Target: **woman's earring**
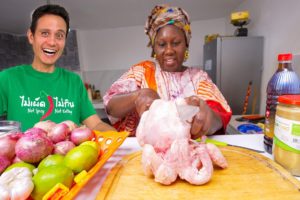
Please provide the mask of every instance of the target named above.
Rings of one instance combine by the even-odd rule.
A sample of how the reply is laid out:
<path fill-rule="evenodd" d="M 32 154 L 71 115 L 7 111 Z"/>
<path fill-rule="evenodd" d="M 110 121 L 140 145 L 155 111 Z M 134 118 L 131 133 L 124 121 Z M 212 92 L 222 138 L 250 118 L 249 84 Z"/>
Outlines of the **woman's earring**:
<path fill-rule="evenodd" d="M 153 57 L 155 60 L 156 58 L 156 54 L 154 52 Z"/>
<path fill-rule="evenodd" d="M 184 56 L 184 61 L 186 61 L 189 57 L 189 52 L 190 51 L 186 50 Z"/>

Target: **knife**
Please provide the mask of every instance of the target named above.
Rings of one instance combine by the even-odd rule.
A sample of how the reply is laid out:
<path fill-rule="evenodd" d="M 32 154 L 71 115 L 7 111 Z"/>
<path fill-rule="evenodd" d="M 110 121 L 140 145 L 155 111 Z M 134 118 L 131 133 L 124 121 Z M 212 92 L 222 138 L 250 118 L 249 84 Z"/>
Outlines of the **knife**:
<path fill-rule="evenodd" d="M 206 138 L 206 143 L 211 143 L 216 145 L 217 146 L 230 146 L 237 147 L 253 151 L 260 153 L 265 153 L 265 151 L 254 149 L 242 146 L 229 144 L 228 143 L 219 141 L 214 139 L 208 138 Z M 195 140 L 198 142 L 201 142 L 201 138 L 199 138 Z"/>

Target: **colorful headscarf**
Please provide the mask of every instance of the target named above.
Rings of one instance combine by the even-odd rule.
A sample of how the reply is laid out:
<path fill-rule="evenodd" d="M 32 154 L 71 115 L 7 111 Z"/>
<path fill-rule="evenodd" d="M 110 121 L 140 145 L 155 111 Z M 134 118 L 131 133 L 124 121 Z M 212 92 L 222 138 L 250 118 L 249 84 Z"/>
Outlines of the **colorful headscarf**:
<path fill-rule="evenodd" d="M 188 14 L 182 8 L 176 7 L 171 7 L 167 5 L 158 5 L 153 8 L 153 9 L 150 16 L 149 16 L 145 26 L 145 32 L 149 37 L 150 41 L 148 45 L 149 46 L 153 46 L 156 35 L 159 29 L 164 26 L 172 24 L 183 30 L 185 34 L 187 45 L 188 47 L 190 40 L 191 36 L 190 21 Z"/>

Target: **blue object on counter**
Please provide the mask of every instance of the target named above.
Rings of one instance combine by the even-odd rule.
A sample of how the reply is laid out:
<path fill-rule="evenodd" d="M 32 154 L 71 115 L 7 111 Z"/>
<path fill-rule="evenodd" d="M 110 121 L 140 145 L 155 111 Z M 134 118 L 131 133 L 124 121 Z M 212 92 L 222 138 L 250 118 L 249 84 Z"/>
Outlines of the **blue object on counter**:
<path fill-rule="evenodd" d="M 244 124 L 240 125 L 237 127 L 238 131 L 242 133 L 243 134 L 262 134 L 263 132 L 262 128 L 261 128 L 258 126 L 254 124 Z"/>

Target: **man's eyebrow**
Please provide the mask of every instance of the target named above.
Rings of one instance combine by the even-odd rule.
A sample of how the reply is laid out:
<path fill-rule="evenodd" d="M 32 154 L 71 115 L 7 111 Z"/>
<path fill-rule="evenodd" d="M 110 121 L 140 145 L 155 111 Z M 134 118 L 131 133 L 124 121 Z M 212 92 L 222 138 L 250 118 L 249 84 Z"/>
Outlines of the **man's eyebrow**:
<path fill-rule="evenodd" d="M 66 34 L 66 31 L 62 29 L 59 29 L 58 32 L 62 32 Z"/>

